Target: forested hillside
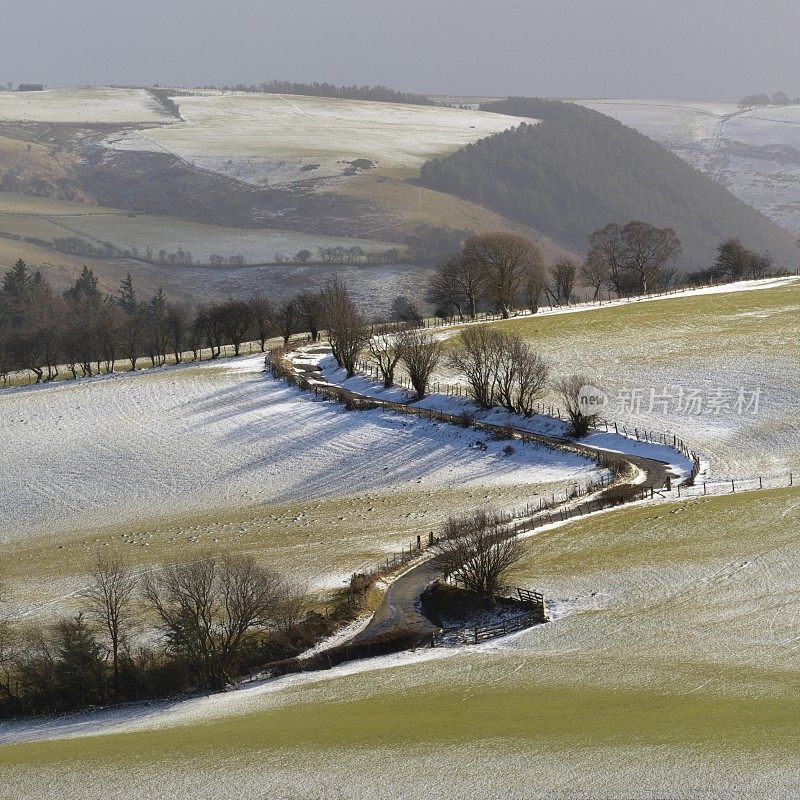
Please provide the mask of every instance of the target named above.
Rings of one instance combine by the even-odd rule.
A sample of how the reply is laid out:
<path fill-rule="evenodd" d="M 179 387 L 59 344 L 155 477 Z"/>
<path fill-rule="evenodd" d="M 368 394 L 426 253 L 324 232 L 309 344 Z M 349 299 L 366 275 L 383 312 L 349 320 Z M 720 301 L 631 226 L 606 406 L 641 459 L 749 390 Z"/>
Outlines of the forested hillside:
<path fill-rule="evenodd" d="M 555 238 L 564 245 L 584 250 L 588 234 L 612 221 L 622 223 L 635 219 L 675 229 L 684 245 L 680 264 L 685 269 L 698 269 L 712 262 L 717 243 L 734 235 L 749 247 L 768 251 L 780 262 L 793 263 L 796 256 L 793 237 L 711 180 L 647 137 L 595 111 L 567 103 L 528 98 L 511 98 L 482 105 L 482 110 L 534 118 L 541 121 L 502 132 L 465 147 L 447 157 L 426 162 L 420 174 L 423 184 L 482 204 Z"/>

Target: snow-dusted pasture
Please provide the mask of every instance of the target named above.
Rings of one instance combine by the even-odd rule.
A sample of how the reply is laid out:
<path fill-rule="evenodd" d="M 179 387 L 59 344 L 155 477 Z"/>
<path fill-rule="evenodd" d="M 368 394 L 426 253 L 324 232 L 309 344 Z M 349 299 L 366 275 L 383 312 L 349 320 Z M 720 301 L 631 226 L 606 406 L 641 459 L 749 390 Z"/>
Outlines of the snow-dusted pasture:
<path fill-rule="evenodd" d="M 430 157 L 448 153 L 462 146 L 528 120 L 472 110 L 285 95 L 265 95 L 235 92 L 174 97 L 186 122 L 151 129 L 115 134 L 106 141 L 111 148 L 173 153 L 198 167 L 218 172 L 259 185 L 285 185 L 293 182 L 341 176 L 351 160 L 367 159 L 383 170 L 416 170 Z"/>
<path fill-rule="evenodd" d="M 603 99 L 575 101 L 616 119 L 661 143 L 698 169 L 707 173 L 724 185 L 734 194 L 789 230 L 800 234 L 800 106 L 772 107 L 740 111 L 733 104 L 654 100 L 619 100 Z"/>
<path fill-rule="evenodd" d="M 31 608 L 75 589 L 99 552 L 119 551 L 131 563 L 150 564 L 209 548 L 252 551 L 319 588 L 333 587 L 359 567 L 373 563 L 435 527 L 452 511 L 489 503 L 502 507 L 524 503 L 541 483 L 557 487 L 587 477 L 593 464 L 531 447 L 519 447 L 514 455 L 502 455 L 503 442 L 492 443 L 487 453 L 474 446 L 476 437 L 458 428 L 421 422 L 392 414 L 348 413 L 334 404 L 318 402 L 262 374 L 263 357 L 258 355 L 234 361 L 199 364 L 0 392 L 0 435 L 5 453 L 0 470 L 3 512 L 0 522 L 0 541 L 14 581 L 19 583 L 14 600 L 18 607 Z"/>
<path fill-rule="evenodd" d="M 573 370 L 587 375 L 606 391 L 612 401 L 608 415 L 633 431 L 637 428 L 675 433 L 703 454 L 709 465 L 709 477 L 769 475 L 800 471 L 800 427 L 795 410 L 798 395 L 797 366 L 800 361 L 800 281 L 792 278 L 745 291 L 726 286 L 719 290 L 605 307 L 570 313 L 543 314 L 495 324 L 500 328 L 520 333 L 554 365 L 565 364 L 555 370 L 556 374 Z M 744 404 L 738 409 L 739 390 L 744 390 Z M 757 407 L 746 409 L 757 392 Z M 443 369 L 443 378 L 456 377 Z M 559 403 L 555 395 L 548 402 Z"/>
<path fill-rule="evenodd" d="M 137 89 L 98 87 L 83 88 L 66 88 L 27 92 L 0 92 L 0 120 L 11 121 L 65 123 L 168 123 L 172 118 L 145 90 Z"/>
<path fill-rule="evenodd" d="M 211 254 L 225 256 L 243 255 L 250 264 L 276 261 L 276 256 L 292 257 L 301 249 L 311 250 L 313 259 L 319 259 L 317 250 L 321 247 L 359 246 L 366 252 L 382 251 L 395 246 L 389 242 L 371 239 L 326 236 L 294 231 L 276 229 L 248 230 L 195 223 L 173 218 L 119 213 L 107 215 L 78 215 L 72 218 L 61 215 L 55 219 L 61 227 L 59 236 L 77 235 L 95 243 L 110 242 L 120 249 L 136 248 L 142 257 L 149 246 L 156 257 L 161 248 L 172 254 L 180 248 L 192 254 L 194 261 L 208 264 Z"/>
<path fill-rule="evenodd" d="M 519 568 L 516 580 L 543 589 L 550 602 L 552 623 L 466 650 L 429 650 L 346 664 L 331 671 L 289 676 L 222 695 L 0 728 L 0 739 L 18 743 L 2 750 L 9 782 L 19 797 L 91 796 L 137 789 L 155 797 L 228 797 L 290 791 L 288 796 L 393 797 L 404 794 L 437 797 L 555 797 L 636 797 L 717 798 L 723 796 L 791 797 L 800 783 L 800 762 L 796 750 L 796 627 L 800 586 L 796 540 L 800 532 L 800 489 L 629 508 L 545 532 L 526 540 L 530 559 Z M 34 741 L 66 736 L 62 741 Z"/>

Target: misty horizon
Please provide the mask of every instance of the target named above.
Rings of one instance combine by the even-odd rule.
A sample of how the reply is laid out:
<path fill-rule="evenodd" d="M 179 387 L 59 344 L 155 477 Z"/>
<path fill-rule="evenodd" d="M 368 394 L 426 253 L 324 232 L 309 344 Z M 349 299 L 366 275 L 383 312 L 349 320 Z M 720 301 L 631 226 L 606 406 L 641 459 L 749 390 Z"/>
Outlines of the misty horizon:
<path fill-rule="evenodd" d="M 458 3 L 443 2 L 343 0 L 336 4 L 310 0 L 302 4 L 233 0 L 223 8 L 198 9 L 186 0 L 178 0 L 165 9 L 151 0 L 132 6 L 87 0 L 78 8 L 54 5 L 46 0 L 35 0 L 24 7 L 9 8 L 2 40 L 0 83 L 43 83 L 50 87 L 101 85 L 160 85 L 181 87 L 250 85 L 277 79 L 301 82 L 383 85 L 399 90 L 437 95 L 498 97 L 516 95 L 562 98 L 629 98 L 735 102 L 747 93 L 784 91 L 792 97 L 800 93 L 800 87 L 791 83 L 800 70 L 793 34 L 800 22 L 800 9 L 782 0 L 781 25 L 764 25 L 760 9 L 742 8 L 732 15 L 729 2 L 710 0 L 700 8 L 684 0 L 668 3 L 603 2 L 523 3 L 507 0 L 494 4 L 489 25 L 485 4 L 470 0 Z"/>

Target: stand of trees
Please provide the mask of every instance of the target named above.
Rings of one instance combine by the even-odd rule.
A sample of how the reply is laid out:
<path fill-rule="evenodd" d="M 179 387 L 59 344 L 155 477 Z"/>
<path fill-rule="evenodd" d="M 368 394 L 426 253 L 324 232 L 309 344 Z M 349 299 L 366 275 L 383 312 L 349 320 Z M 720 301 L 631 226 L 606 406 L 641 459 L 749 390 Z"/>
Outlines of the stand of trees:
<path fill-rule="evenodd" d="M 739 109 L 743 110 L 760 107 L 764 107 L 772 105 L 777 106 L 797 105 L 800 104 L 800 98 L 790 99 L 784 92 L 778 91 L 771 95 L 763 94 L 753 94 L 747 95 L 740 100 L 738 104 Z"/>
<path fill-rule="evenodd" d="M 773 260 L 768 254 L 762 254 L 745 248 L 738 238 L 731 238 L 720 244 L 717 249 L 717 257 L 714 263 L 708 270 L 702 271 L 695 276 L 697 279 L 726 280 L 760 279 L 766 277 L 772 272 Z"/>
<path fill-rule="evenodd" d="M 509 533 L 498 516 L 484 510 L 479 510 L 468 516 L 448 519 L 436 547 L 435 562 L 445 575 L 454 577 L 468 589 L 475 592 L 482 597 L 487 606 L 495 607 L 497 593 L 504 588 L 504 581 L 513 567 L 523 559 L 525 550 L 517 537 Z"/>
<path fill-rule="evenodd" d="M 488 409 L 499 405 L 510 411 L 530 416 L 535 412 L 536 403 L 546 392 L 549 369 L 542 358 L 520 337 L 483 326 L 466 328 L 459 336 L 455 346 L 447 354 L 448 365 L 465 376 L 474 399 L 481 408 Z"/>
<path fill-rule="evenodd" d="M 117 559 L 100 560 L 90 577 L 89 586 L 79 595 L 76 615 L 40 628 L 32 625 L 18 626 L 0 620 L 0 716 L 64 712 L 97 705 L 168 696 L 195 690 L 222 690 L 250 668 L 295 655 L 332 629 L 334 623 L 309 609 L 304 589 L 248 557 L 224 554 L 205 555 L 193 561 L 172 563 L 141 578 Z"/>
<path fill-rule="evenodd" d="M 590 248 L 587 258 L 587 278 L 595 279 L 595 271 L 603 276 L 603 281 L 612 287 L 619 296 L 635 293 L 646 294 L 657 286 L 662 289 L 670 284 L 676 271 L 670 268 L 681 251 L 681 242 L 671 228 L 659 228 L 640 221 L 633 221 L 623 227 L 613 223 L 591 234 L 589 238 Z"/>
<path fill-rule="evenodd" d="M 326 82 L 301 83 L 282 80 L 274 80 L 258 84 L 242 84 L 221 87 L 211 86 L 199 87 L 205 89 L 218 89 L 234 91 L 246 91 L 279 94 L 288 94 L 396 103 L 422 105 L 436 105 L 435 101 L 425 95 L 399 91 L 380 85 L 376 86 L 360 85 L 337 85 Z"/>
<path fill-rule="evenodd" d="M 506 319 L 521 300 L 535 311 L 540 297 L 549 285 L 541 250 L 532 240 L 520 235 L 502 232 L 494 232 L 467 237 L 460 252 L 438 267 L 428 287 L 427 299 L 435 308 L 438 315 L 448 317 L 455 315 L 462 319 L 467 315 L 474 318 L 480 305 L 486 302 Z"/>

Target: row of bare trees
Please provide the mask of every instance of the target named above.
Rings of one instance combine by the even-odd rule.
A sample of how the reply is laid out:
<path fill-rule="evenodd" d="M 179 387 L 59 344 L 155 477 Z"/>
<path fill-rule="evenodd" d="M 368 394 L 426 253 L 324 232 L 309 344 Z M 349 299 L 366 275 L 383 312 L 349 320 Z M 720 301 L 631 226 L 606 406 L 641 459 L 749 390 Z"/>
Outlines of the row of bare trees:
<path fill-rule="evenodd" d="M 489 409 L 499 405 L 508 410 L 528 416 L 534 413 L 537 401 L 546 393 L 549 370 L 543 359 L 519 336 L 484 326 L 469 327 L 458 336 L 455 346 L 447 351 L 447 364 L 466 378 L 473 398 L 481 408 Z"/>
<path fill-rule="evenodd" d="M 570 434 L 578 438 L 585 436 L 597 414 L 582 403 L 582 390 L 593 385 L 587 376 L 572 374 L 550 382 L 550 368 L 543 358 L 521 336 L 481 325 L 462 331 L 446 354 L 447 364 L 466 379 L 471 395 L 480 408 L 489 409 L 499 406 L 509 411 L 530 416 L 535 413 L 538 401 L 552 389 L 562 402 L 570 423 Z"/>
<path fill-rule="evenodd" d="M 195 560 L 171 564 L 139 575 L 117 560 L 100 560 L 87 586 L 80 594 L 78 615 L 41 628 L 29 625 L 15 627 L 7 620 L 0 623 L 0 714 L 51 713 L 94 705 L 168 695 L 186 691 L 223 689 L 251 666 L 294 655 L 312 642 L 320 632 L 321 618 L 309 610 L 304 589 L 248 557 L 225 554 L 203 556 Z"/>

